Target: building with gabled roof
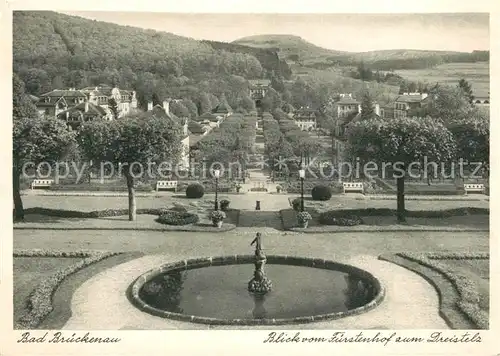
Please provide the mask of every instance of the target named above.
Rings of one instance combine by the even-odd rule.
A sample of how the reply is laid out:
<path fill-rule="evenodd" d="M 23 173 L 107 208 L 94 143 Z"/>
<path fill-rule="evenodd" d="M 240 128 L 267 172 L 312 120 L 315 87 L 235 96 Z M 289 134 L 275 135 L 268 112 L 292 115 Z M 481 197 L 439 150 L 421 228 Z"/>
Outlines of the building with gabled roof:
<path fill-rule="evenodd" d="M 69 89 L 55 89 L 47 93 L 42 94 L 39 98 L 35 105 L 36 105 L 38 111 L 42 116 L 55 118 L 60 113 L 66 110 L 71 107 L 86 102 L 86 95 L 82 92 L 73 88 Z"/>
<path fill-rule="evenodd" d="M 409 111 L 420 108 L 426 103 L 428 97 L 428 93 L 404 93 L 397 97 L 394 103 L 394 118 L 398 118 L 407 117 Z"/>
<path fill-rule="evenodd" d="M 89 101 L 94 104 L 106 108 L 109 106 L 109 101 L 112 97 L 116 101 L 118 110 L 118 116 L 119 118 L 130 113 L 132 109 L 137 109 L 137 100 L 135 91 L 121 89 L 104 84 L 99 85 L 94 87 L 87 87 L 81 90 L 86 96 Z"/>
<path fill-rule="evenodd" d="M 293 119 L 298 127 L 303 131 L 311 131 L 317 128 L 316 114 L 316 110 L 309 107 L 302 107 L 294 112 Z"/>
<path fill-rule="evenodd" d="M 229 104 L 222 102 L 223 103 L 219 103 L 212 111 L 213 114 L 217 116 L 221 116 L 224 118 L 225 118 L 233 113 L 233 111 Z"/>
<path fill-rule="evenodd" d="M 56 118 L 66 121 L 74 130 L 83 124 L 82 123 L 98 119 L 112 120 L 112 115 L 110 111 L 99 106 L 93 104 L 88 102 L 81 103 L 66 110 L 58 114 Z"/>

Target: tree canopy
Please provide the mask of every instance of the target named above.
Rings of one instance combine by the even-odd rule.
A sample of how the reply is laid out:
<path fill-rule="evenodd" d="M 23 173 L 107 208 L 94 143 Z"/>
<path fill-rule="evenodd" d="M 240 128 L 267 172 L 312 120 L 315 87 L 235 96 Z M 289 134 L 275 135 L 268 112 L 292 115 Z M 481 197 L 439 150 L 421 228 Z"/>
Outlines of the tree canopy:
<path fill-rule="evenodd" d="M 12 133 L 13 145 L 12 149 L 13 169 L 14 214 L 16 220 L 20 220 L 24 219 L 24 211 L 20 194 L 20 178 L 23 173 L 23 169 L 33 170 L 35 167 L 24 166 L 30 164 L 36 165 L 44 163 L 43 169 L 53 169 L 55 164 L 62 158 L 75 143 L 75 132 L 71 130 L 65 122 L 59 119 L 51 118 L 29 117 L 29 118 L 14 119 Z"/>
<path fill-rule="evenodd" d="M 113 170 L 116 175 L 124 175 L 126 179 L 129 197 L 129 220 L 136 220 L 136 209 L 134 185 L 135 181 L 149 174 L 148 169 L 152 170 L 151 174 L 156 174 L 158 170 L 166 167 L 158 167 L 164 162 L 170 164 L 171 169 L 174 169 L 180 158 L 182 147 L 181 142 L 182 130 L 176 121 L 158 118 L 153 115 L 145 115 L 141 117 L 127 117 L 126 119 L 113 121 L 97 120 L 83 124 L 77 138 L 84 157 Z"/>
<path fill-rule="evenodd" d="M 381 119 L 376 118 L 356 122 L 349 126 L 347 130 L 348 147 L 349 157 L 359 158 L 364 165 L 369 162 L 376 163 L 379 168 L 385 162 L 396 173 L 398 201 L 398 221 L 405 221 L 404 194 L 404 179 L 410 166 L 415 163 L 421 163 L 423 158 L 427 157 L 427 161 L 439 163 L 449 163 L 456 155 L 456 144 L 452 132 L 444 125 L 430 117 L 421 118 L 413 117 Z M 385 173 L 379 169 L 378 174 Z"/>

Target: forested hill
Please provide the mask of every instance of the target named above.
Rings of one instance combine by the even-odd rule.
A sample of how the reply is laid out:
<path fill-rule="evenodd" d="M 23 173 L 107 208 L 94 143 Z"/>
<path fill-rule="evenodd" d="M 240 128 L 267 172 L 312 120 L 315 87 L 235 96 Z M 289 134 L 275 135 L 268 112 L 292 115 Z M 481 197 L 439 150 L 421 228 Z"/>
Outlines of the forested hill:
<path fill-rule="evenodd" d="M 274 71 L 278 75 L 286 79 L 291 79 L 292 72 L 289 66 L 285 60 L 279 58 L 277 51 L 274 49 L 269 49 L 245 46 L 233 43 L 229 43 L 213 41 L 201 41 L 204 43 L 209 44 L 213 49 L 222 50 L 235 53 L 246 53 L 256 57 L 260 62 L 264 69 L 268 71 Z"/>
<path fill-rule="evenodd" d="M 205 91 L 218 96 L 235 91 L 229 83 L 234 82 L 241 83 L 242 79 L 261 78 L 268 74 L 263 65 L 267 66 L 270 73 L 280 62 L 263 60 L 263 64 L 249 51 L 240 51 L 167 33 L 102 22 L 51 12 L 19 12 L 14 12 L 13 23 L 13 46 L 14 70 L 26 84 L 27 91 L 31 94 L 38 95 L 53 88 L 70 87 L 83 87 L 105 83 L 136 90 L 149 101 L 154 93 L 159 97 L 176 96 L 181 88 L 190 87 L 203 87 Z M 266 56 L 255 54 L 262 58 Z"/>
<path fill-rule="evenodd" d="M 419 69 L 430 68 L 445 63 L 459 63 L 468 62 L 489 61 L 489 51 L 458 52 L 444 51 L 402 49 L 361 52 L 345 52 L 328 49 L 317 46 L 297 36 L 291 35 L 276 35 L 270 34 L 244 37 L 234 41 L 232 43 L 264 49 L 272 49 L 279 52 L 280 56 L 308 67 L 319 68 L 326 68 L 334 66 L 356 66 L 362 62 L 368 67 L 373 70 Z"/>

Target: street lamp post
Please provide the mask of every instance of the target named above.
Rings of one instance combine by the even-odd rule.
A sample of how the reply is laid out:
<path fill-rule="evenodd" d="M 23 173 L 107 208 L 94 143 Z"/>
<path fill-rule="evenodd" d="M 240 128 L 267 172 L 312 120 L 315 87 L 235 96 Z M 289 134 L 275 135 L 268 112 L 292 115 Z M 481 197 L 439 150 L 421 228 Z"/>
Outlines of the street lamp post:
<path fill-rule="evenodd" d="M 216 211 L 219 210 L 218 207 L 218 181 L 220 174 L 220 170 L 216 169 L 214 170 L 215 184 L 215 203 L 214 208 Z"/>
<path fill-rule="evenodd" d="M 301 212 L 305 211 L 304 210 L 304 189 L 303 185 L 305 176 L 305 170 L 300 168 L 299 173 L 301 184 Z"/>

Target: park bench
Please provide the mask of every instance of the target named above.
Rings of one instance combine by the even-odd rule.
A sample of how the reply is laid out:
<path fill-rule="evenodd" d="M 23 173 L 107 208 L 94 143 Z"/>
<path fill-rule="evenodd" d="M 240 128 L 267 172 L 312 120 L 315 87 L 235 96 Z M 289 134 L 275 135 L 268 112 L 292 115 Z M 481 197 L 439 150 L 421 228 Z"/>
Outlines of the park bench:
<path fill-rule="evenodd" d="M 177 187 L 178 181 L 157 181 L 156 186 L 156 191 L 158 191 L 161 189 L 168 190 L 172 190 L 177 191 Z"/>
<path fill-rule="evenodd" d="M 361 182 L 344 182 L 343 185 L 343 192 L 345 193 L 349 191 L 352 192 L 359 192 L 363 193 L 364 191 L 363 183 Z"/>
<path fill-rule="evenodd" d="M 485 188 L 484 184 L 464 184 L 464 190 L 466 195 L 469 192 L 476 192 L 483 193 L 485 192 Z"/>
<path fill-rule="evenodd" d="M 54 180 L 52 179 L 36 179 L 32 181 L 31 185 L 31 189 L 40 188 L 49 188 L 54 182 Z"/>

